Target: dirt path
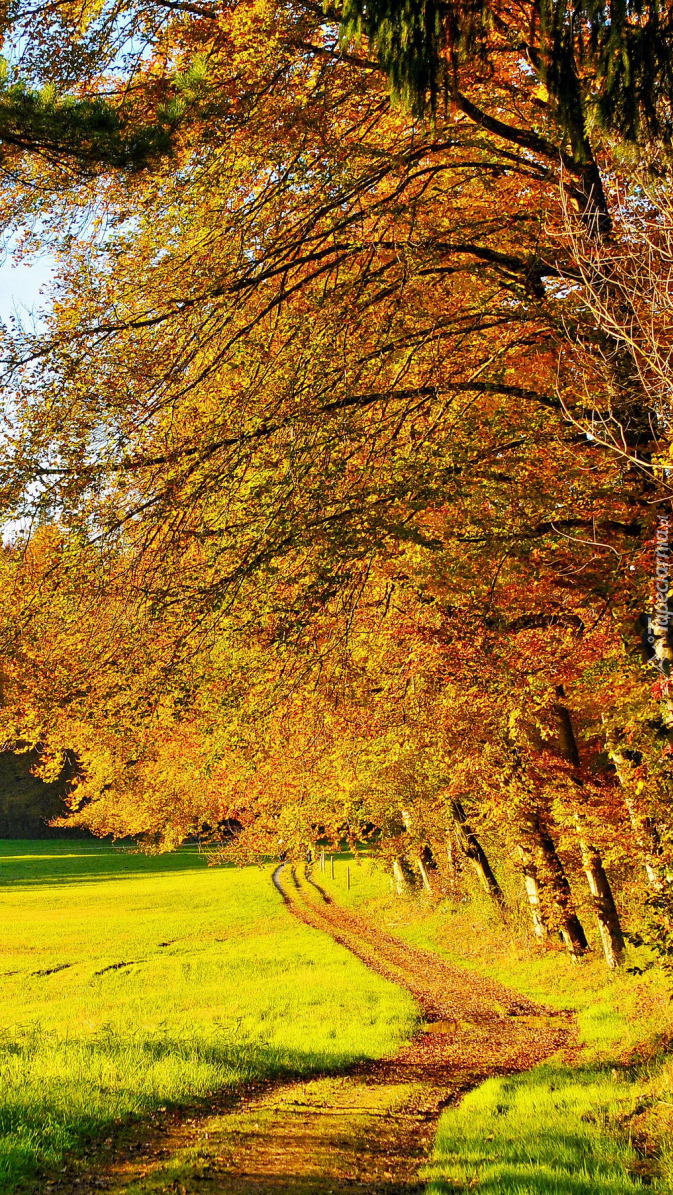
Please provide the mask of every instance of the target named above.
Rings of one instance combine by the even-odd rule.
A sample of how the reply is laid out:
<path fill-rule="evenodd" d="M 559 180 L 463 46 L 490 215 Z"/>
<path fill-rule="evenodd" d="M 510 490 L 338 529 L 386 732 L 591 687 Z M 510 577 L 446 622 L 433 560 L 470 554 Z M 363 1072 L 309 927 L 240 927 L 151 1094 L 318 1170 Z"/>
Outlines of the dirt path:
<path fill-rule="evenodd" d="M 409 989 L 423 1010 L 424 1022 L 418 1034 L 394 1057 L 359 1065 L 346 1074 L 308 1080 L 271 1083 L 226 1096 L 206 1114 L 174 1115 L 120 1144 L 108 1166 L 93 1173 L 68 1174 L 42 1189 L 53 1193 L 108 1191 L 118 1195 L 174 1194 L 185 1195 L 343 1195 L 359 1187 L 372 1195 L 414 1195 L 425 1187 L 419 1172 L 429 1154 L 441 1109 L 488 1076 L 525 1070 L 571 1042 L 572 1029 L 568 1016 L 535 1005 L 494 982 L 484 980 L 376 929 L 368 921 L 336 905 L 304 869 L 278 868 L 273 879 L 284 901 L 302 921 L 331 935 L 381 975 Z"/>

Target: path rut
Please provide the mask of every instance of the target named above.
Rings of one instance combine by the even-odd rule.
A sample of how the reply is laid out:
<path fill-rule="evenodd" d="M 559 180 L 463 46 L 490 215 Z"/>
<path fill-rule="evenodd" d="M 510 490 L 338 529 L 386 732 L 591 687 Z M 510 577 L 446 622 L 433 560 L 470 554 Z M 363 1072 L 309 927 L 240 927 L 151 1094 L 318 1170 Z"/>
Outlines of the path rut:
<path fill-rule="evenodd" d="M 360 1187 L 373 1195 L 416 1195 L 423 1190 L 422 1167 L 429 1155 L 441 1110 L 489 1076 L 526 1070 L 574 1040 L 570 1015 L 537 1005 L 499 985 L 453 966 L 376 928 L 364 918 L 335 904 L 307 869 L 278 868 L 273 880 L 287 906 L 301 921 L 329 934 L 377 972 L 411 991 L 424 1015 L 418 1032 L 395 1056 L 360 1064 L 345 1074 L 300 1081 L 278 1081 L 224 1096 L 210 1111 L 171 1115 L 133 1140 L 126 1140 L 103 1171 L 65 1175 L 41 1190 L 84 1194 L 105 1189 L 117 1195 L 174 1193 L 198 1195 L 345 1195 Z"/>

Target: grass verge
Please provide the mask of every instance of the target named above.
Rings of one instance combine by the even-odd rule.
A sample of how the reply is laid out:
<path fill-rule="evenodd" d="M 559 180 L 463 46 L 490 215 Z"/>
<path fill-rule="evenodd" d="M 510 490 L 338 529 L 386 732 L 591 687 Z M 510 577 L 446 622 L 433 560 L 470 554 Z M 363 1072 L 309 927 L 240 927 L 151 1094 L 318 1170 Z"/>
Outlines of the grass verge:
<path fill-rule="evenodd" d="M 643 1162 L 626 1135 L 610 1132 L 610 1118 L 618 1114 L 630 1097 L 628 1081 L 613 1082 L 603 1067 L 589 1065 L 571 1068 L 547 1063 L 517 1077 L 491 1079 L 466 1096 L 459 1107 L 444 1114 L 439 1126 L 433 1159 L 425 1174 L 429 1180 L 428 1195 L 475 1190 L 490 1195 L 615 1195 L 642 1190 Z"/>

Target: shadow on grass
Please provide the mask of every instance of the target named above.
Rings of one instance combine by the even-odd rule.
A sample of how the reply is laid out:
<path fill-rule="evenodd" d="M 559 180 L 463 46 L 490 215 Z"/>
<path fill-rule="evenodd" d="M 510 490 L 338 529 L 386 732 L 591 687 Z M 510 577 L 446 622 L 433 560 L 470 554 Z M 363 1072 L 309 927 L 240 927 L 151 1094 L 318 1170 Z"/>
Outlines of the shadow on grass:
<path fill-rule="evenodd" d="M 0 886 L 55 886 L 66 884 L 120 880 L 170 874 L 178 874 L 205 868 L 208 859 L 194 847 L 160 855 L 145 855 L 129 847 L 125 849 L 97 844 L 35 842 L 28 844 L 3 843 L 0 849 Z"/>
<path fill-rule="evenodd" d="M 573 1068 L 548 1063 L 516 1077 L 491 1079 L 465 1097 L 460 1105 L 445 1112 L 440 1122 L 433 1159 L 426 1172 L 429 1195 L 444 1195 L 473 1188 L 483 1195 L 621 1195 L 643 1190 L 643 1180 L 649 1178 L 624 1126 L 624 1111 L 632 1104 L 631 1074 L 614 1069 L 610 1062 Z"/>

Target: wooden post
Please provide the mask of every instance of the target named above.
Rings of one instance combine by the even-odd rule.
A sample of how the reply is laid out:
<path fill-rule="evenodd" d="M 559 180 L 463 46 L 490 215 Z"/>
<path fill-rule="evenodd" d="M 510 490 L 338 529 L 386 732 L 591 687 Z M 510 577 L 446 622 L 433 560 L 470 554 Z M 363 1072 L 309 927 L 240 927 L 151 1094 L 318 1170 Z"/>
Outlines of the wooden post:
<path fill-rule="evenodd" d="M 347 869 L 347 888 L 349 891 L 351 886 L 350 873 L 350 866 L 348 866 Z"/>
<path fill-rule="evenodd" d="M 323 848 L 321 851 L 320 860 L 321 870 L 324 874 L 325 868 L 325 852 Z"/>
<path fill-rule="evenodd" d="M 334 880 L 334 860 L 333 855 L 330 856 L 331 870 L 331 879 Z"/>

